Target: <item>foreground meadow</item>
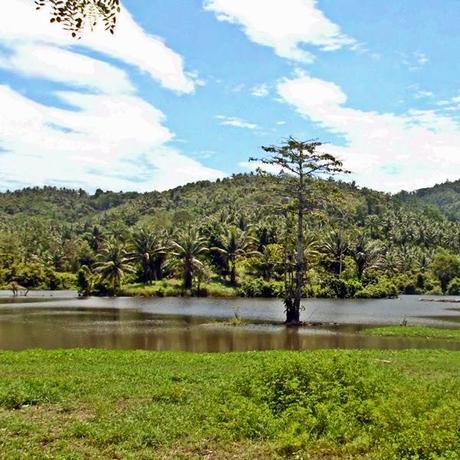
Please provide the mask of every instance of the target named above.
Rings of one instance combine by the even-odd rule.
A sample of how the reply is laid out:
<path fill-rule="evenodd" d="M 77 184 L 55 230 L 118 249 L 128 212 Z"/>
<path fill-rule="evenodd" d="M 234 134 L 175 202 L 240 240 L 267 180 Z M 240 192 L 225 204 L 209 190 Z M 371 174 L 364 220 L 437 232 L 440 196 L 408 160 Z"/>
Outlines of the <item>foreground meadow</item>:
<path fill-rule="evenodd" d="M 0 450 L 2 458 L 216 458 L 350 458 L 421 459 L 438 458 L 457 459 L 460 451 L 460 353 L 439 350 L 373 351 L 260 352 L 217 354 L 162 353 L 133 351 L 82 350 L 52 351 L 33 350 L 22 352 L 0 352 Z"/>

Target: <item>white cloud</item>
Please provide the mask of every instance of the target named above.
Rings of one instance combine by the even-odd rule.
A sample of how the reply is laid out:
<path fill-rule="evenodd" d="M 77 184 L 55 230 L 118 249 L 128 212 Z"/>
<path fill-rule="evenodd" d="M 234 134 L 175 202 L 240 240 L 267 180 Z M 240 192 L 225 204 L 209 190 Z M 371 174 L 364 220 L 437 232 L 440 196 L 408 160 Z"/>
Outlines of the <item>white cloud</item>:
<path fill-rule="evenodd" d="M 118 95 L 84 94 L 73 92 L 60 92 L 55 95 L 78 110 L 74 111 L 55 108 L 35 102 L 21 95 L 7 86 L 0 84 L 0 105 L 9 109 L 0 111 L 0 183 L 4 189 L 34 184 L 39 185 L 52 184 L 93 189 L 99 187 L 107 189 L 140 190 L 164 189 L 200 179 L 213 179 L 224 176 L 222 172 L 206 167 L 166 145 L 173 135 L 163 124 L 165 116 L 156 108 L 134 95 Z"/>
<path fill-rule="evenodd" d="M 248 38 L 256 43 L 273 48 L 278 56 L 300 62 L 311 62 L 314 58 L 311 53 L 302 48 L 303 45 L 313 45 L 325 51 L 333 51 L 345 46 L 356 46 L 355 40 L 342 33 L 338 25 L 329 20 L 317 6 L 316 0 L 205 0 L 204 8 L 215 13 L 218 20 L 241 25 Z"/>
<path fill-rule="evenodd" d="M 248 122 L 240 118 L 236 117 L 229 117 L 221 115 L 216 116 L 216 117 L 219 121 L 220 119 L 219 124 L 225 126 L 230 126 L 240 128 L 253 130 L 259 127 L 258 126 L 258 125 L 254 123 Z"/>
<path fill-rule="evenodd" d="M 429 61 L 428 57 L 423 53 L 421 52 L 415 52 L 414 55 L 416 62 L 420 67 L 426 65 Z"/>
<path fill-rule="evenodd" d="M 420 99 L 433 97 L 433 93 L 431 91 L 423 90 L 418 90 L 414 93 L 414 97 L 417 99 Z"/>
<path fill-rule="evenodd" d="M 282 100 L 295 108 L 299 114 L 317 123 L 327 130 L 343 137 L 346 146 L 330 145 L 327 150 L 343 159 L 347 168 L 353 171 L 360 184 L 386 191 L 410 190 L 450 179 L 455 181 L 460 175 L 460 156 L 457 149 L 460 144 L 460 125 L 454 119 L 434 110 L 411 110 L 401 115 L 360 110 L 346 106 L 347 96 L 336 84 L 301 74 L 295 78 L 282 80 L 278 85 L 278 92 Z M 306 137 L 315 137 L 311 133 Z"/>
<path fill-rule="evenodd" d="M 37 13 L 29 0 L 5 0 L 0 17 L 0 45 L 6 49 L 0 53 L 0 67 L 14 73 L 64 84 L 73 90 L 55 91 L 41 96 L 57 99 L 66 109 L 37 102 L 5 85 L 0 85 L 0 106 L 7 109 L 0 110 L 0 189 L 17 188 L 22 186 L 48 184 L 73 187 L 136 190 L 163 189 L 201 179 L 214 179 L 225 175 L 220 171 L 209 168 L 168 145 L 175 135 L 164 125 L 165 118 L 162 112 L 136 94 L 136 90 L 126 71 L 118 67 L 116 60 L 136 67 L 171 90 L 184 93 L 193 92 L 196 85 L 204 84 L 196 74 L 184 72 L 182 58 L 163 44 L 160 39 L 146 34 L 124 8 L 114 36 L 102 31 L 88 32 L 78 43 L 58 26 L 51 25 L 45 13 Z M 82 48 L 116 59 L 112 64 L 82 54 Z"/>
<path fill-rule="evenodd" d="M 403 53 L 399 55 L 401 55 L 401 62 L 408 67 L 412 71 L 421 69 L 424 66 L 429 63 L 429 59 L 424 52 L 416 51 L 411 54 L 407 54 Z"/>
<path fill-rule="evenodd" d="M 245 88 L 245 84 L 244 83 L 240 83 L 240 84 L 233 85 L 230 90 L 234 93 L 239 93 Z"/>
<path fill-rule="evenodd" d="M 148 34 L 136 23 L 127 10 L 123 8 L 118 20 L 116 30 L 113 36 L 99 27 L 93 32 L 84 34 L 81 40 L 76 41 L 58 25 L 50 24 L 47 11 L 36 12 L 32 0 L 2 0 L 2 13 L 0 17 L 0 42 L 4 45 L 13 49 L 22 44 L 32 43 L 37 44 L 51 44 L 59 47 L 72 48 L 77 45 L 103 54 L 135 67 L 161 83 L 164 87 L 178 92 L 187 93 L 193 92 L 195 88 L 194 75 L 185 73 L 183 60 L 181 56 L 166 46 L 161 39 Z M 26 61 L 22 63 L 24 69 Z"/>
<path fill-rule="evenodd" d="M 262 84 L 254 86 L 251 90 L 251 95 L 255 96 L 256 97 L 264 97 L 268 95 L 269 93 L 269 89 L 267 84 Z"/>
<path fill-rule="evenodd" d="M 134 93 L 134 88 L 125 72 L 108 63 L 53 46 L 28 44 L 15 47 L 14 51 L 8 55 L 0 56 L 0 67 L 31 77 L 41 78 L 78 87 L 82 87 L 104 93 Z"/>

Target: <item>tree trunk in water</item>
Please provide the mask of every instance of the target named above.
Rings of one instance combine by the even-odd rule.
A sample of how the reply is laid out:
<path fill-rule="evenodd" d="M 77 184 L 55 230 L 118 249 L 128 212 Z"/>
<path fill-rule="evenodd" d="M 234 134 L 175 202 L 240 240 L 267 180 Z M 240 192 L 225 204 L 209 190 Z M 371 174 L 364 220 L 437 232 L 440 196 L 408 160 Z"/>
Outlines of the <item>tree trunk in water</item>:
<path fill-rule="evenodd" d="M 193 280 L 192 276 L 192 270 L 188 267 L 186 267 L 184 271 L 184 289 L 191 289 L 192 287 Z"/>
<path fill-rule="evenodd" d="M 304 235 L 303 228 L 304 206 L 304 196 L 302 190 L 299 194 L 299 205 L 298 212 L 297 233 L 296 258 L 295 283 L 295 287 L 294 296 L 291 310 L 287 304 L 286 307 L 286 324 L 298 324 L 300 321 L 300 310 L 303 284 L 305 267 L 304 266 Z M 303 186 L 301 182 L 300 191 Z M 300 181 L 304 181 L 302 177 Z"/>
<path fill-rule="evenodd" d="M 236 284 L 236 269 L 234 263 L 232 263 L 230 273 L 230 284 L 233 286 L 237 285 Z"/>
<path fill-rule="evenodd" d="M 285 303 L 286 311 L 286 324 L 289 325 L 298 325 L 300 322 L 300 307 L 297 309 L 294 304 L 295 300 L 289 297 L 286 297 L 284 303 Z"/>

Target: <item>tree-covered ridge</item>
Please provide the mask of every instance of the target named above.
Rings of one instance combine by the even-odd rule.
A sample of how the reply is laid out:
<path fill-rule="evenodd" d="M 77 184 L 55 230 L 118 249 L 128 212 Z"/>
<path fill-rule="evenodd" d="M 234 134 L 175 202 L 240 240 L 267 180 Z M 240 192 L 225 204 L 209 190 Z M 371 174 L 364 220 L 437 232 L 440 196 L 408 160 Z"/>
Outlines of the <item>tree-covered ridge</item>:
<path fill-rule="evenodd" d="M 77 281 L 82 291 L 157 294 L 185 293 L 202 294 L 280 295 L 285 281 L 293 272 L 295 217 L 293 205 L 283 191 L 283 177 L 238 174 L 215 182 L 202 181 L 163 192 L 135 193 L 97 192 L 91 195 L 83 191 L 53 188 L 32 188 L 0 194 L 0 284 L 6 287 L 14 282 L 25 287 L 71 288 Z M 400 292 L 460 292 L 460 226 L 442 215 L 437 209 L 415 198 L 407 199 L 357 187 L 352 183 L 315 179 L 310 182 L 304 228 L 306 237 L 305 250 L 306 272 L 304 294 L 341 297 L 395 295 Z"/>
<path fill-rule="evenodd" d="M 449 181 L 427 188 L 423 188 L 410 193 L 406 192 L 401 192 L 397 195 L 403 202 L 416 202 L 431 205 L 442 212 L 449 220 L 460 221 L 460 180 L 451 182 Z"/>

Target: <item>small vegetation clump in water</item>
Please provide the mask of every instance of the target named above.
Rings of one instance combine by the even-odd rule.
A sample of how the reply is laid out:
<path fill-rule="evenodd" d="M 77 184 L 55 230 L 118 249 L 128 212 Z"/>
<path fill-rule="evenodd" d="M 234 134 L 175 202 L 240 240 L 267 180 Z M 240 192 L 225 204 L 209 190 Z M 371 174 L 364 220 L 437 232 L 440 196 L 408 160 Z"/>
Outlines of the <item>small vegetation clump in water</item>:
<path fill-rule="evenodd" d="M 365 351 L 261 352 L 218 354 L 155 353 L 151 352 L 90 350 L 0 352 L 0 450 L 5 458 L 235 458 L 348 458 L 401 459 L 457 458 L 460 450 L 460 353 L 444 351 Z"/>

